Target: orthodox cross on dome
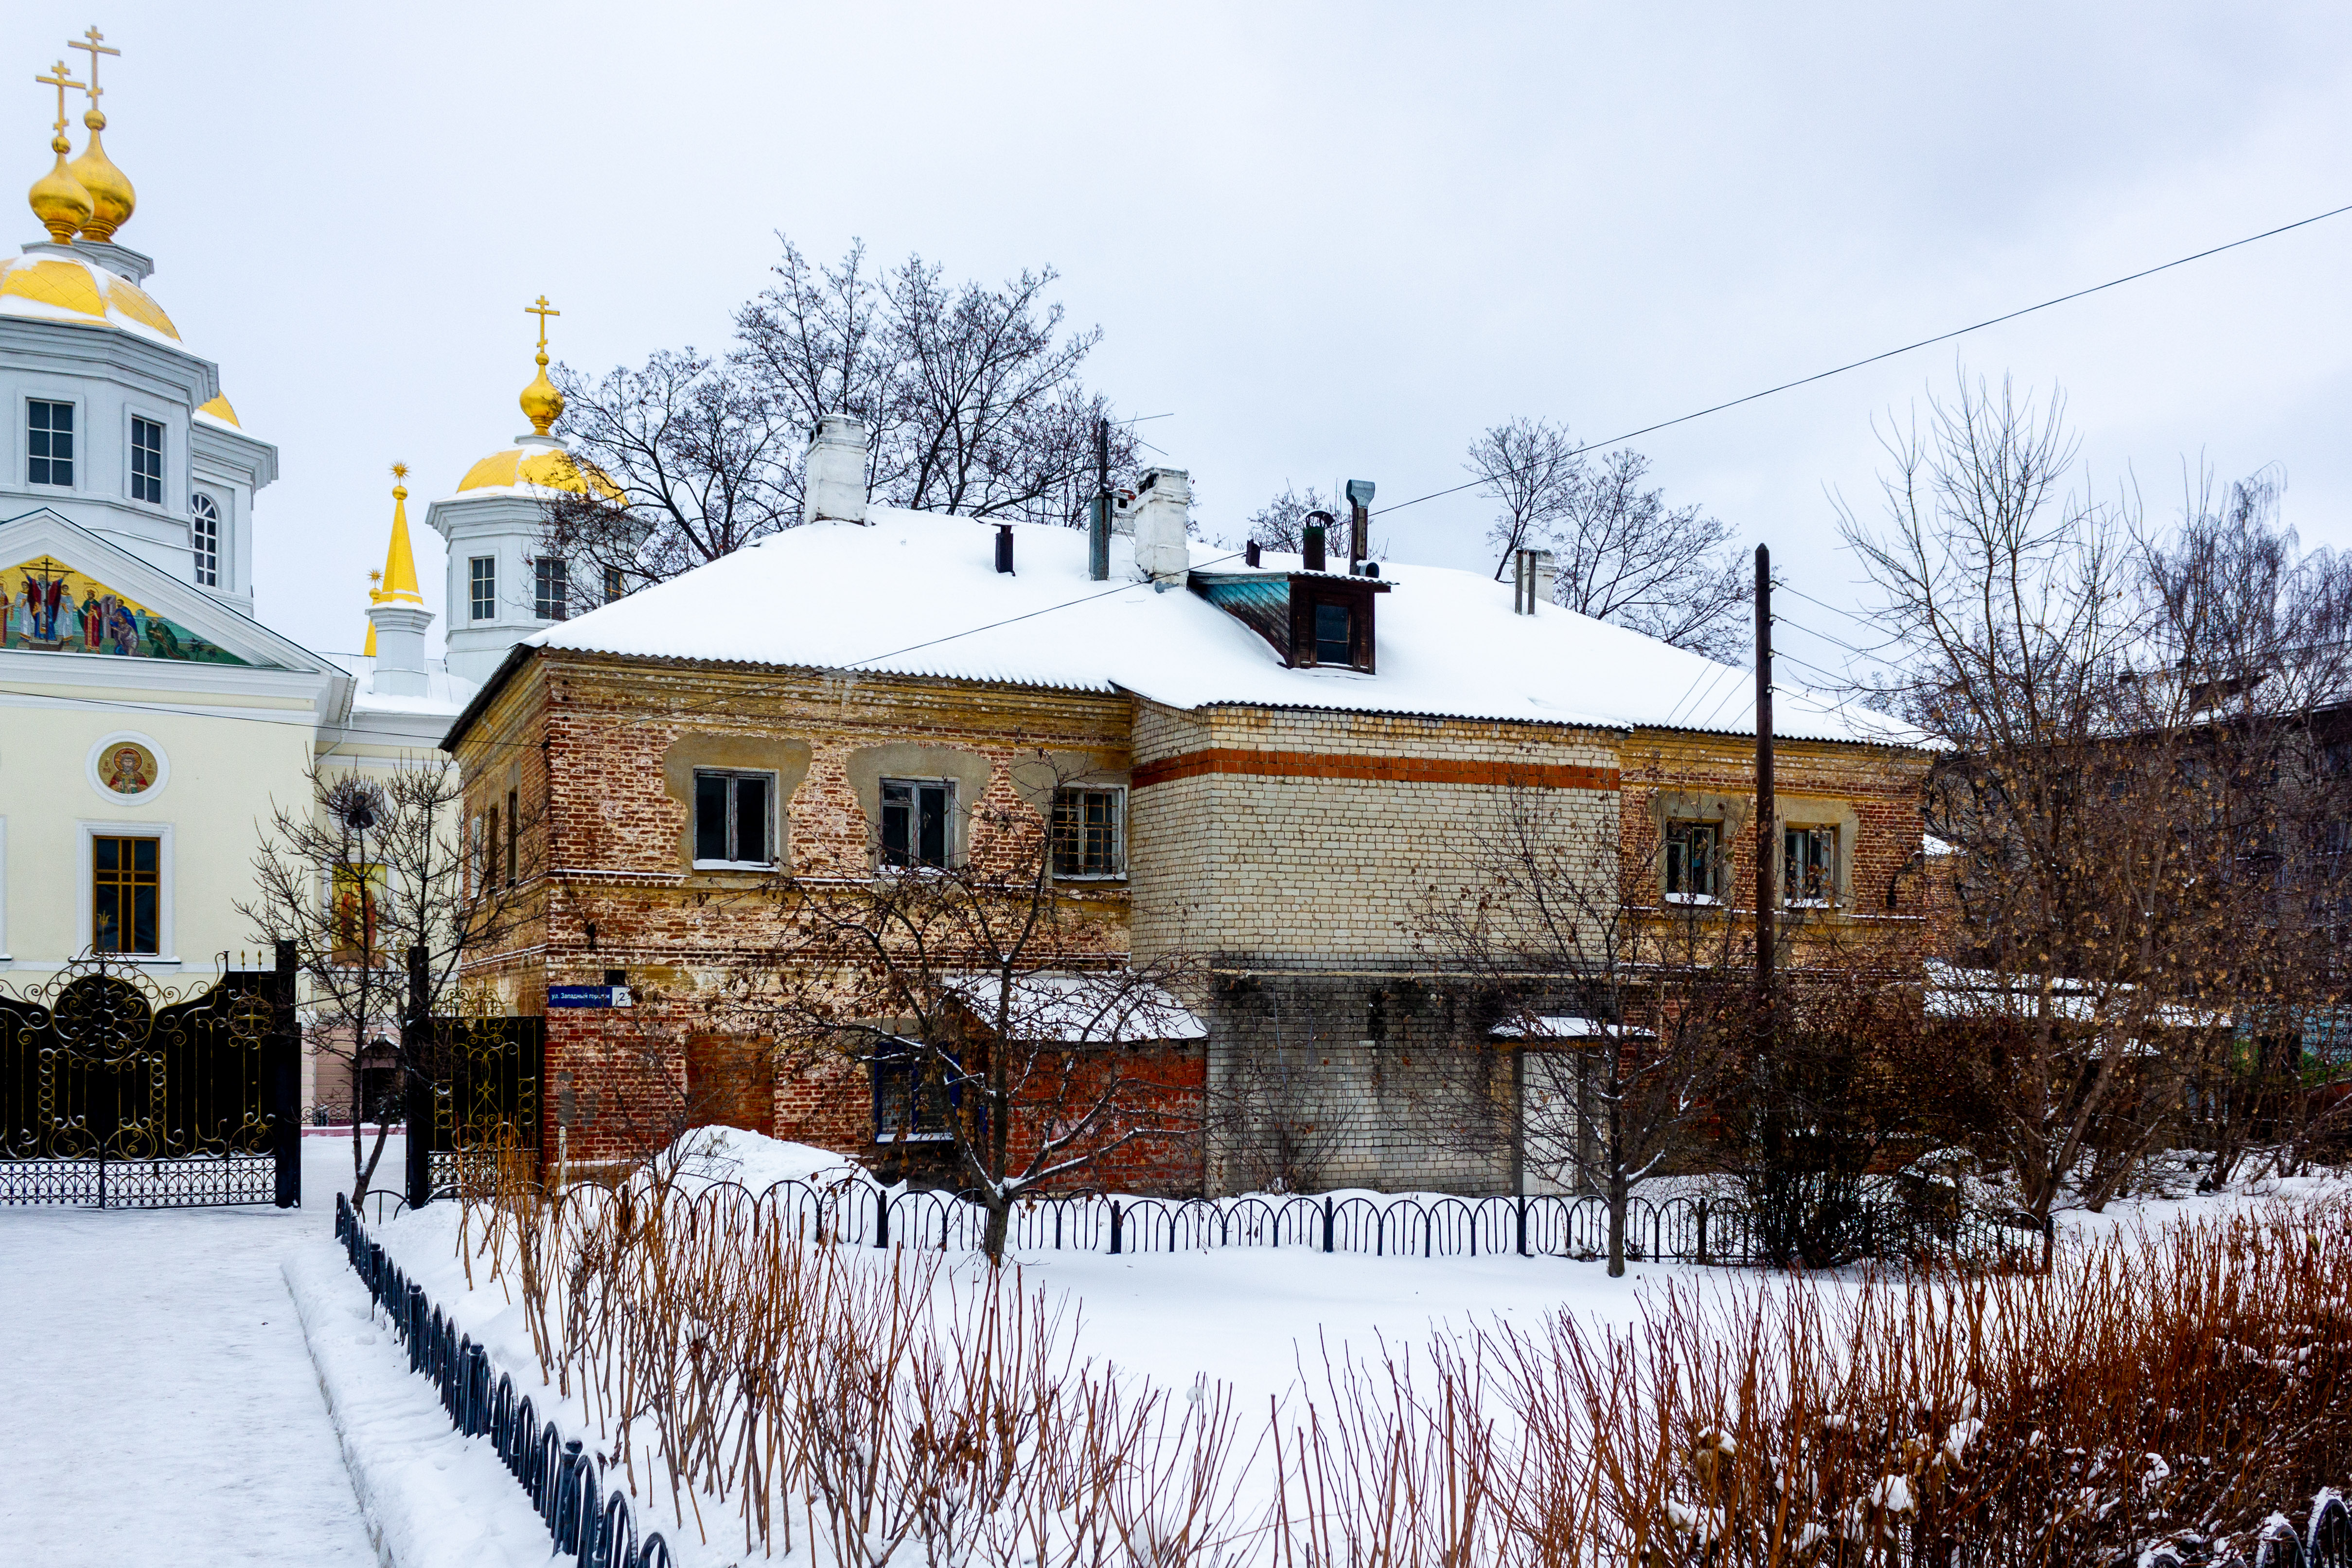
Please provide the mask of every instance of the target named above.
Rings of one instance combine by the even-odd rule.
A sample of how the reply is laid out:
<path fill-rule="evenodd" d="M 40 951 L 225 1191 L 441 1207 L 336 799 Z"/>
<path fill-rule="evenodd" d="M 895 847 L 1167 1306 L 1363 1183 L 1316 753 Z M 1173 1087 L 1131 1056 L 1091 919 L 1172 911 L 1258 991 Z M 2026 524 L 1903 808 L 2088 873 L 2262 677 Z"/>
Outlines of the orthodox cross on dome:
<path fill-rule="evenodd" d="M 102 43 L 103 35 L 94 24 L 79 40 L 68 40 L 68 47 L 85 51 L 89 57 L 91 76 L 85 89 L 89 103 L 82 120 L 90 135 L 83 154 L 70 165 L 70 172 L 90 193 L 92 210 L 81 229 L 82 238 L 99 243 L 109 242 L 135 208 L 136 193 L 127 176 L 107 158 L 100 137 L 108 120 L 97 102 L 104 91 L 98 82 L 101 56 L 121 56 L 121 49 Z"/>
<path fill-rule="evenodd" d="M 537 436 L 547 437 L 553 423 L 562 413 L 565 403 L 562 393 L 547 376 L 546 318 L 562 313 L 549 305 L 543 293 L 525 311 L 539 318 L 539 336 L 536 358 L 538 371 L 534 381 L 523 391 L 519 401 Z"/>
<path fill-rule="evenodd" d="M 68 40 L 68 47 L 86 51 L 90 57 L 91 76 L 85 90 L 90 104 L 90 113 L 97 114 L 96 100 L 103 94 L 99 83 L 100 56 L 121 56 L 121 48 L 102 44 L 103 34 L 93 25 L 83 37 L 86 41 Z M 103 116 L 99 114 L 100 124 L 103 124 Z"/>
<path fill-rule="evenodd" d="M 84 85 L 71 79 L 67 63 L 60 59 L 53 65 L 52 74 L 35 77 L 37 83 L 52 86 L 57 89 L 58 111 L 54 128 L 61 140 L 68 122 L 65 106 L 65 93 L 68 89 L 80 89 Z M 59 145 L 53 150 L 62 152 L 68 149 Z"/>

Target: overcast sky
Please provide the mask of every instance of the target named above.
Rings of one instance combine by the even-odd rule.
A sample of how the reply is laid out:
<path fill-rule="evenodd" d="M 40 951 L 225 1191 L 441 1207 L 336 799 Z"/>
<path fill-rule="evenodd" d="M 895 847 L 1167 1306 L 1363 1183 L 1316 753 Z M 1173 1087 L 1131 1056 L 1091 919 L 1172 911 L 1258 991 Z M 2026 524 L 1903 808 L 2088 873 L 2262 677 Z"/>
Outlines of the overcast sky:
<path fill-rule="evenodd" d="M 588 371 L 672 346 L 723 347 L 732 308 L 761 287 L 782 229 L 820 258 L 862 236 L 886 260 L 917 249 L 962 277 L 1053 264 L 1073 320 L 1106 329 L 1088 378 L 1132 413 L 1174 413 L 1140 429 L 1192 478 L 1205 531 L 1223 533 L 1280 486 L 1371 477 L 1384 506 L 1460 482 L 1464 446 L 1486 424 L 1524 413 L 1602 438 L 2352 201 L 2352 35 L 2340 6 L 1695 7 L 1315 5 L 198 5 L 112 3 L 98 21 L 126 55 L 106 65 L 108 146 L 141 196 L 122 240 L 157 258 L 151 289 L 221 375 L 247 430 L 278 444 L 283 477 L 259 499 L 259 614 L 314 648 L 352 649 L 388 519 L 386 465 L 405 458 L 421 504 L 524 427 L 514 399 L 530 373 L 532 296 L 556 303 L 553 352 Z M 1640 441 L 1672 499 L 1703 502 L 1819 599 L 1853 603 L 1853 562 L 1836 549 L 1830 492 L 1865 503 L 1880 460 L 1871 423 L 1969 370 L 2067 391 L 2092 484 L 2136 478 L 2153 512 L 2176 510 L 2184 461 L 2233 476 L 2275 463 L 2305 542 L 2352 546 L 2351 215 Z M 1477 564 L 1487 506 L 1468 492 L 1391 514 L 1374 528 L 1397 558 Z M 8 34 L 29 79 L 90 17 L 40 0 L 12 8 Z M 26 181 L 46 162 L 48 97 L 24 79 L 11 122 Z M 419 567 L 440 610 L 440 549 L 417 507 Z"/>

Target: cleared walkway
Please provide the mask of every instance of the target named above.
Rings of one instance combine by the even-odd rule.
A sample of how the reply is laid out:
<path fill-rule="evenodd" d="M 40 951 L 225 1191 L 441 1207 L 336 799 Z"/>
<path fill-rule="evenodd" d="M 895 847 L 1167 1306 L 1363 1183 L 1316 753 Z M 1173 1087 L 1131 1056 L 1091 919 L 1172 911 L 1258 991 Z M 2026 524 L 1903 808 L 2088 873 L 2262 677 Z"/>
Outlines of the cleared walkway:
<path fill-rule="evenodd" d="M 64 1568 L 267 1563 L 366 1568 L 376 1563 L 279 1265 L 289 1249 L 331 1249 L 337 1153 L 348 1177 L 348 1150 L 305 1149 L 307 1207 L 152 1211 L 0 1208 L 0 1387 L 6 1391 L 0 1441 L 0 1560 Z"/>

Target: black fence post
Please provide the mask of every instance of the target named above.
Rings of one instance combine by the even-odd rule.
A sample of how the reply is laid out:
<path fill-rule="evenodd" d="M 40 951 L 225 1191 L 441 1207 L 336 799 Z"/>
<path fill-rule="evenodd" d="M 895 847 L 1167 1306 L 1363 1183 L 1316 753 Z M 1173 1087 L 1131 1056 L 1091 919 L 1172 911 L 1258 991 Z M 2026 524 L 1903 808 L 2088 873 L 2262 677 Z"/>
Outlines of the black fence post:
<path fill-rule="evenodd" d="M 297 943 L 283 939 L 275 942 L 275 968 L 266 989 L 271 1010 L 266 1056 L 271 1086 L 275 1165 L 275 1206 L 281 1208 L 299 1207 L 301 1200 L 301 1136 L 299 1091 L 300 1028 L 296 1012 Z"/>
<path fill-rule="evenodd" d="M 1122 1251 L 1122 1208 L 1115 1198 L 1110 1205 L 1110 1254 L 1117 1255 Z"/>
<path fill-rule="evenodd" d="M 426 1071 L 432 1027 L 425 995 L 427 986 L 425 954 L 422 946 L 412 946 L 407 955 L 407 997 L 401 1025 L 401 1057 L 405 1090 L 405 1131 L 407 1204 L 412 1209 L 424 1207 L 432 1199 L 431 1158 L 435 1124 L 434 1108 L 435 1086 Z"/>
<path fill-rule="evenodd" d="M 1334 1251 L 1335 1239 L 1335 1211 L 1332 1198 L 1327 1195 L 1323 1202 L 1323 1251 L 1328 1254 Z"/>
<path fill-rule="evenodd" d="M 1528 1207 L 1526 1196 L 1522 1195 L 1517 1198 L 1516 1234 L 1516 1249 L 1518 1256 L 1525 1257 L 1528 1255 Z"/>
<path fill-rule="evenodd" d="M 887 1249 L 889 1246 L 889 1224 L 891 1202 L 887 1187 L 876 1190 L 875 1198 L 877 1213 L 875 1247 L 878 1249 Z"/>

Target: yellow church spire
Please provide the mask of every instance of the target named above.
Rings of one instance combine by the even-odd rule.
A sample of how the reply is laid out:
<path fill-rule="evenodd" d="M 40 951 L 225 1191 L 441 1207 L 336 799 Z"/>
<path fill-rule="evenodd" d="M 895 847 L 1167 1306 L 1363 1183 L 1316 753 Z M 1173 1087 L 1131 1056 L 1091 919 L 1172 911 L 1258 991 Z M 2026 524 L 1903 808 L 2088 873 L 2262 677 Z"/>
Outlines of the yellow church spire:
<path fill-rule="evenodd" d="M 27 197 L 34 212 L 56 243 L 68 244 L 90 217 L 93 200 L 88 189 L 69 172 L 65 154 L 71 150 L 66 135 L 65 91 L 68 87 L 79 88 L 81 84 L 72 80 L 61 58 L 47 76 L 36 76 L 36 82 L 57 88 L 58 113 L 51 147 L 56 158 L 52 171 L 33 183 Z"/>
<path fill-rule="evenodd" d="M 370 617 L 362 651 L 362 655 L 372 659 L 377 655 L 376 632 L 373 619 Z M 371 570 L 367 575 L 371 585 L 371 603 L 381 603 L 383 596 L 378 591 L 383 574 L 378 570 Z"/>
<path fill-rule="evenodd" d="M 403 462 L 391 465 L 396 482 L 392 493 L 394 500 L 394 517 L 385 566 L 381 577 L 381 587 L 372 592 L 372 602 L 403 602 L 422 605 L 424 601 L 418 584 L 404 504 L 409 494 L 403 482 L 409 467 Z"/>
<path fill-rule="evenodd" d="M 82 120 L 89 134 L 85 152 L 68 166 L 69 172 L 89 193 L 92 210 L 81 228 L 81 237 L 95 242 L 108 242 L 135 209 L 135 192 L 126 175 L 107 158 L 100 137 L 108 120 L 96 101 L 103 94 L 98 79 L 100 56 L 120 56 L 121 49 L 103 44 L 103 36 L 93 24 L 81 41 L 68 40 L 68 46 L 89 54 L 91 76 L 85 89 L 89 104 Z"/>
<path fill-rule="evenodd" d="M 543 293 L 526 311 L 540 318 L 537 359 L 538 372 L 533 382 L 520 393 L 520 403 L 538 436 L 548 436 L 552 423 L 563 413 L 564 398 L 547 375 L 548 367 L 546 318 L 562 313 L 549 305 Z"/>

